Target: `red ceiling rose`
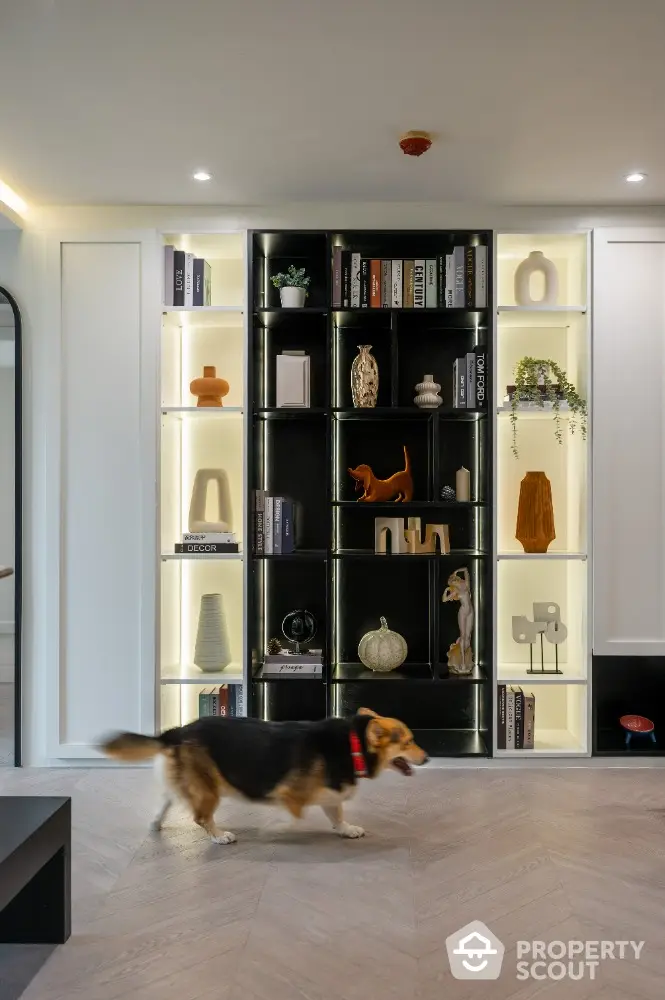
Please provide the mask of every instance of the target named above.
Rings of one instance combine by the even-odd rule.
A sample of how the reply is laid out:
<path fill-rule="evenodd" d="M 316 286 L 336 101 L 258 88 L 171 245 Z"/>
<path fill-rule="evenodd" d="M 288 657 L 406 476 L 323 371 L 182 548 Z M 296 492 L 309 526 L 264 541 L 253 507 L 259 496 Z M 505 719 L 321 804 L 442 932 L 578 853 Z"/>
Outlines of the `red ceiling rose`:
<path fill-rule="evenodd" d="M 402 150 L 406 155 L 415 156 L 420 156 L 430 148 L 432 141 L 430 133 L 422 131 L 409 131 L 400 138 L 399 144 Z"/>

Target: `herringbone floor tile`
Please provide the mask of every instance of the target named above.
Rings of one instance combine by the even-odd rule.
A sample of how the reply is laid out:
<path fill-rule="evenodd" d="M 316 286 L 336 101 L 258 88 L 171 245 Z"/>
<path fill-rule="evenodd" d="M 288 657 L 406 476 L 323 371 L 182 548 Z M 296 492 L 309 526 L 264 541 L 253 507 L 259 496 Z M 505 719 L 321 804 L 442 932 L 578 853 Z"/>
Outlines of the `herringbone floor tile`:
<path fill-rule="evenodd" d="M 445 770 L 425 768 L 408 781 L 393 773 L 375 783 L 367 782 L 348 810 L 349 819 L 367 827 L 366 839 L 346 842 L 331 835 L 325 818 L 315 809 L 299 825 L 269 809 L 234 802 L 223 808 L 223 824 L 239 835 L 238 845 L 213 846 L 181 811 L 173 814 L 161 836 L 146 832 L 154 803 L 151 773 L 138 769 L 0 772 L 0 794 L 68 794 L 73 797 L 74 933 L 70 942 L 47 958 L 48 950 L 0 948 L 0 999 L 12 1000 L 35 971 L 22 1000 L 478 1000 L 661 1000 L 665 993 L 665 957 L 661 944 L 665 897 L 665 784 L 659 771 L 581 769 L 554 771 Z M 516 980 L 517 941 L 646 940 L 641 961 L 605 961 L 593 981 Z M 503 971 L 497 982 L 455 981 L 448 965 L 445 938 L 473 920 L 485 921 L 506 947 Z"/>

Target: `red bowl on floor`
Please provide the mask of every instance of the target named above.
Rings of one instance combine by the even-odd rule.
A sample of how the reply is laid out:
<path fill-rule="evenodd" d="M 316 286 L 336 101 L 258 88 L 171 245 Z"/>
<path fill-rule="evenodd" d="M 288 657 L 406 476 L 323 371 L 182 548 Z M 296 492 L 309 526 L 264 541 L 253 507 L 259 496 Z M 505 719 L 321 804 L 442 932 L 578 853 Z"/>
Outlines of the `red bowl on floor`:
<path fill-rule="evenodd" d="M 639 733 L 648 733 L 653 731 L 655 727 L 652 721 L 642 716 L 636 715 L 625 715 L 619 720 L 622 727 L 630 732 Z"/>

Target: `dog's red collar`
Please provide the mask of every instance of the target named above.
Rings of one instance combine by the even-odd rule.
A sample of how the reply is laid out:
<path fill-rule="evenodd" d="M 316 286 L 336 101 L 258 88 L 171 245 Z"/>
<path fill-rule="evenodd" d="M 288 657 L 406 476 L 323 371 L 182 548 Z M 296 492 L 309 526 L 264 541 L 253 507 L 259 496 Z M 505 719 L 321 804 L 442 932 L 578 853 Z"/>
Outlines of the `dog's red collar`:
<path fill-rule="evenodd" d="M 358 778 L 367 776 L 367 769 L 360 739 L 355 730 L 351 730 L 350 735 L 350 745 L 353 764 L 355 777 Z"/>

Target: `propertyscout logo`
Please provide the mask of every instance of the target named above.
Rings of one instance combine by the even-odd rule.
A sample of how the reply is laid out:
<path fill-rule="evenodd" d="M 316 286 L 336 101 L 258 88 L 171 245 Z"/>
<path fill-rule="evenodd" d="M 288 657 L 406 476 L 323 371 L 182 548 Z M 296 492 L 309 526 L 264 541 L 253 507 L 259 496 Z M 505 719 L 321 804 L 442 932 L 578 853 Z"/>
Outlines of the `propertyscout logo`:
<path fill-rule="evenodd" d="M 532 980 L 543 981 L 596 979 L 601 962 L 629 959 L 639 961 L 645 941 L 542 941 L 517 941 L 516 950 L 516 964 L 514 970 L 506 970 L 506 974 L 515 976 L 518 981 Z M 484 923 L 473 921 L 447 938 L 446 945 L 452 976 L 459 980 L 496 980 L 501 975 L 505 950 L 504 945 Z"/>

